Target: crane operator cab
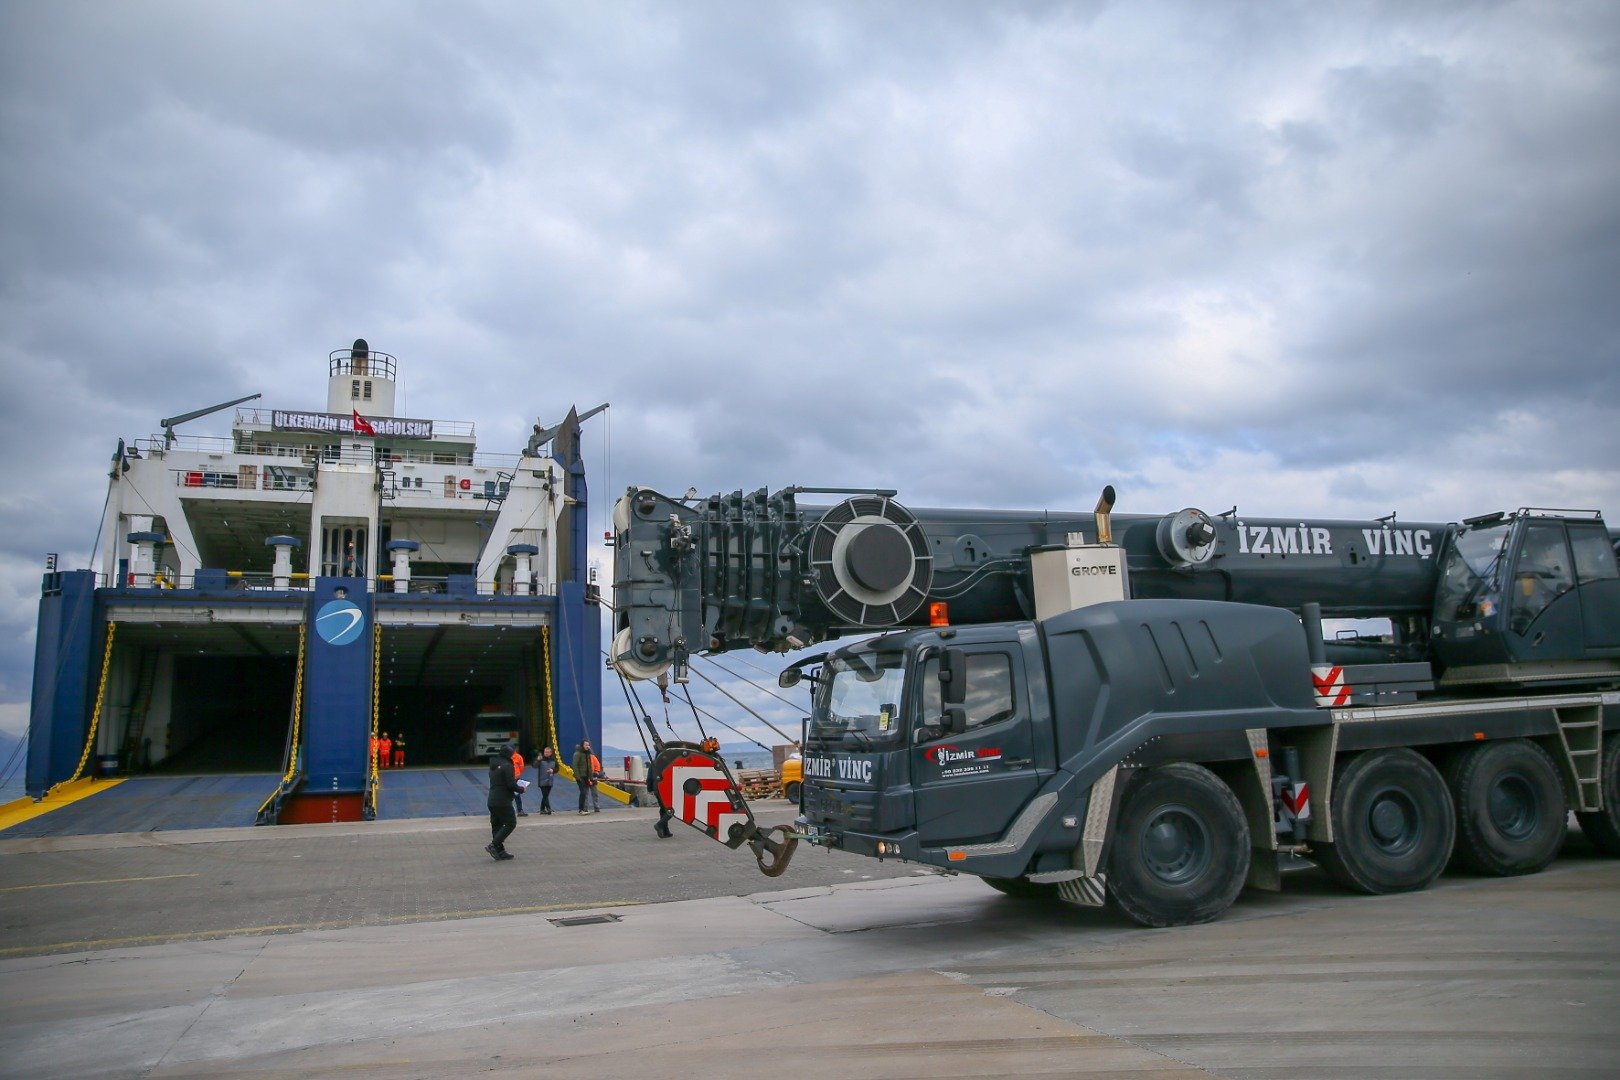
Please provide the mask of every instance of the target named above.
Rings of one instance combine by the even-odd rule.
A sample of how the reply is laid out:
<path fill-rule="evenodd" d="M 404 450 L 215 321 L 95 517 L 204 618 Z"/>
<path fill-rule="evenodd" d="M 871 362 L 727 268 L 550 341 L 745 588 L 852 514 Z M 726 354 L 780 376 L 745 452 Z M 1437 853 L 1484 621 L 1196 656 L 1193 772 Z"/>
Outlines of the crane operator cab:
<path fill-rule="evenodd" d="M 1513 514 L 1496 514 L 1466 520 L 1454 535 L 1442 558 L 1432 629 L 1435 657 L 1444 669 L 1443 682 L 1496 683 L 1522 681 L 1620 682 L 1620 578 L 1613 540 L 1599 515 L 1523 509 Z"/>

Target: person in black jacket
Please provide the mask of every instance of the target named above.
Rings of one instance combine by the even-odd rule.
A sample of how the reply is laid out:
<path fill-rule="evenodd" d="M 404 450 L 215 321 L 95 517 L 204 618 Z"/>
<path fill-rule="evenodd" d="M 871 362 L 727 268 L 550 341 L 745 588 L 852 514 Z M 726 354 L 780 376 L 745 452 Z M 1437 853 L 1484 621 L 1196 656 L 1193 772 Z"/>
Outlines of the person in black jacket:
<path fill-rule="evenodd" d="M 517 826 L 514 800 L 519 791 L 509 750 L 503 748 L 492 754 L 489 763 L 489 791 L 487 800 L 493 840 L 484 848 L 496 861 L 513 859 L 515 857 L 504 849 L 504 841 Z"/>

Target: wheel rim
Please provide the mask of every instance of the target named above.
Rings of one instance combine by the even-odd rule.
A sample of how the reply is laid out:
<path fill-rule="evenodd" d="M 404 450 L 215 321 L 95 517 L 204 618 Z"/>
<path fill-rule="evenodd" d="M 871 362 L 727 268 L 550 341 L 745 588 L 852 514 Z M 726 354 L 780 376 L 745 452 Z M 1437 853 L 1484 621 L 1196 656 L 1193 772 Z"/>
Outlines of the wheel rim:
<path fill-rule="evenodd" d="M 1367 818 L 1368 834 L 1374 846 L 1385 855 L 1398 856 L 1407 854 L 1417 847 L 1423 835 L 1422 818 L 1415 801 L 1407 791 L 1399 788 L 1388 788 L 1378 791 L 1369 804 Z"/>
<path fill-rule="evenodd" d="M 1487 810 L 1491 823 L 1499 833 L 1509 840 L 1521 841 L 1533 836 L 1539 825 L 1539 805 L 1534 789 L 1524 776 L 1516 772 L 1498 775 L 1487 795 Z"/>
<path fill-rule="evenodd" d="M 1209 834 L 1201 817 L 1186 807 L 1177 805 L 1160 808 L 1149 821 L 1142 835 L 1140 846 L 1143 863 L 1154 878 L 1167 884 L 1180 885 L 1196 878 L 1208 867 L 1211 856 Z"/>

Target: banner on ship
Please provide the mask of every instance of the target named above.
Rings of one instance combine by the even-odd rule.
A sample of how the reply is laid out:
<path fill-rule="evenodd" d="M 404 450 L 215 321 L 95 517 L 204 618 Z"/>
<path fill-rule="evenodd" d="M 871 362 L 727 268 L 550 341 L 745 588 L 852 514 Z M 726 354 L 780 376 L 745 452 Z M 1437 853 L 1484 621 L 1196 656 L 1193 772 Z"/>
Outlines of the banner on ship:
<path fill-rule="evenodd" d="M 273 430 L 308 431 L 345 435 L 355 435 L 353 417 L 333 414 L 274 410 L 272 416 Z M 384 417 L 366 417 L 377 437 L 428 439 L 433 438 L 433 424 L 431 420 Z"/>

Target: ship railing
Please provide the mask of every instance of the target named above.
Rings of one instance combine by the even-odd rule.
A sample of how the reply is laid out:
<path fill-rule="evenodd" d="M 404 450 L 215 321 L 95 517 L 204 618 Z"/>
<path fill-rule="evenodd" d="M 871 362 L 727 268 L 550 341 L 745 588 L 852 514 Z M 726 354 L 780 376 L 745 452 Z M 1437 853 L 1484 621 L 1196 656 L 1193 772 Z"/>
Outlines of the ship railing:
<path fill-rule="evenodd" d="M 186 468 L 170 470 L 174 486 L 193 489 L 253 490 L 306 492 L 315 489 L 317 471 L 314 466 L 238 464 L 233 468 Z M 390 492 L 407 495 L 420 493 L 424 497 L 486 501 L 504 499 L 510 488 L 510 481 L 448 474 L 432 478 L 389 471 L 393 473 L 388 488 Z M 336 454 L 320 456 L 323 462 L 369 464 L 369 460 Z"/>
<path fill-rule="evenodd" d="M 367 376 L 382 377 L 392 382 L 396 379 L 397 359 L 390 354 L 373 350 L 356 351 L 352 349 L 335 350 L 329 354 L 329 377 L 344 376 Z"/>
<path fill-rule="evenodd" d="M 378 446 L 377 455 L 379 461 L 392 464 L 472 466 L 482 468 L 515 469 L 522 459 L 521 455 L 486 452 L 459 454 L 405 446 Z"/>
<path fill-rule="evenodd" d="M 324 461 L 360 464 L 381 463 L 435 465 L 471 465 L 479 455 L 467 452 L 393 445 L 386 443 L 370 446 L 348 444 L 327 446 L 316 446 L 305 443 L 282 443 L 255 437 L 252 433 L 240 433 L 231 449 L 233 453 L 259 457 L 292 458 L 309 465 Z"/>
<path fill-rule="evenodd" d="M 127 451 L 131 457 L 150 456 L 164 458 L 168 449 L 218 455 L 230 454 L 295 460 L 305 466 L 327 463 L 471 467 L 513 470 L 521 463 L 522 455 L 514 454 L 451 449 L 429 445 L 396 444 L 378 439 L 372 444 L 337 443 L 317 446 L 296 442 L 280 442 L 243 432 L 234 437 L 176 436 L 171 444 L 161 436 L 139 438 L 128 444 Z"/>
<path fill-rule="evenodd" d="M 220 453 L 234 452 L 234 440 L 230 437 L 182 435 L 165 436 L 159 433 L 131 440 L 125 448 L 131 457 L 150 456 L 162 458 L 169 449 L 193 452 Z"/>
<path fill-rule="evenodd" d="M 224 592 L 298 592 L 311 590 L 311 574 L 299 571 L 287 575 L 287 584 L 279 587 L 274 572 L 206 569 L 185 576 L 168 569 L 160 569 L 146 576 L 150 579 L 141 583 L 133 572 L 127 572 L 122 581 L 99 572 L 94 573 L 95 588 L 155 589 L 169 591 L 192 591 L 217 594 Z M 422 596 L 450 596 L 457 599 L 487 596 L 554 596 L 558 590 L 555 582 L 532 578 L 526 594 L 520 594 L 514 581 L 501 580 L 489 591 L 479 589 L 472 574 L 446 575 L 416 575 L 412 574 L 405 593 Z M 395 594 L 393 574 L 380 574 L 363 579 L 369 592 Z"/>

